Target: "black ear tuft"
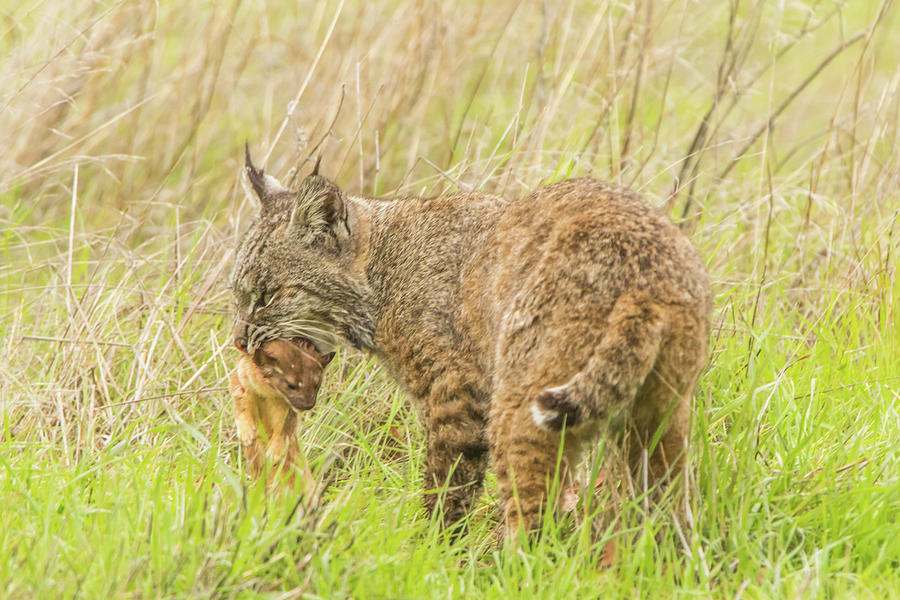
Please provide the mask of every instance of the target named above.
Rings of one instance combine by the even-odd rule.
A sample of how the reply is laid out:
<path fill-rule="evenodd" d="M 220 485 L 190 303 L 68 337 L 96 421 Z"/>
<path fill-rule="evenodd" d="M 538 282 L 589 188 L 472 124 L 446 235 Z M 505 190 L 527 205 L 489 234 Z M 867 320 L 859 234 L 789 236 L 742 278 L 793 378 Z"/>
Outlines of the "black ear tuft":
<path fill-rule="evenodd" d="M 321 155 L 319 155 L 316 160 L 316 162 L 312 172 L 311 175 L 318 175 L 319 173 L 319 169 L 321 161 Z"/>
<path fill-rule="evenodd" d="M 259 199 L 262 201 L 266 193 L 266 186 L 264 170 L 256 168 L 253 164 L 250 155 L 248 142 L 245 140 L 245 168 L 247 172 L 249 180 L 254 191 Z"/>

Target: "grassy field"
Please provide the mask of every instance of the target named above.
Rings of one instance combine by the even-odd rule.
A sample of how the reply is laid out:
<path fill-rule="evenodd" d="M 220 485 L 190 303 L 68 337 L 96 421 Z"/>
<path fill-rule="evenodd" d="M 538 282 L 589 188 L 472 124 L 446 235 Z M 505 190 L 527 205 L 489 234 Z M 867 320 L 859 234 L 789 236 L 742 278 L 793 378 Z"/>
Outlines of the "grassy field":
<path fill-rule="evenodd" d="M 733 598 L 900 597 L 900 224 L 900 10 L 889 0 L 522 2 L 133 2 L 43 0 L 0 5 L 0 420 L 0 596 L 7 598 L 473 598 L 710 597 Z M 316 410 L 302 417 L 302 442 L 324 491 L 317 505 L 246 481 L 226 390 L 233 362 L 227 281 L 236 235 L 254 212 L 239 182 L 245 138 L 270 172 L 289 180 L 311 169 L 310 156 L 323 155 L 322 171 L 352 192 L 387 194 L 479 189 L 512 198 L 544 181 L 587 174 L 633 186 L 670 214 L 696 242 L 710 269 L 717 298 L 709 363 L 695 396 L 690 513 L 674 526 L 666 513 L 643 516 L 640 504 L 626 507 L 615 530 L 591 531 L 599 503 L 586 494 L 577 510 L 549 524 L 540 540 L 519 549 L 496 549 L 497 497 L 491 480 L 464 539 L 451 546 L 423 514 L 421 494 L 422 430 L 401 392 L 364 356 L 344 351 L 330 368 Z M 600 549 L 612 537 L 619 539 L 616 563 L 603 568 Z"/>

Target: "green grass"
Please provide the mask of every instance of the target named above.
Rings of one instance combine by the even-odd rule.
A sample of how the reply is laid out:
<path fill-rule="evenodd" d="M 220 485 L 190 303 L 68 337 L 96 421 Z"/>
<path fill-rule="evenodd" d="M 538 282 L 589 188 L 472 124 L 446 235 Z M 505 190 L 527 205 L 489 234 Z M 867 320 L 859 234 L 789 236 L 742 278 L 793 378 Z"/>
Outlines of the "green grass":
<path fill-rule="evenodd" d="M 701 2 L 690 0 L 591 3 L 343 3 L 229 3 L 45 2 L 0 6 L 0 140 L 0 468 L 0 596 L 5 598 L 112 597 L 508 598 L 705 597 L 751 598 L 900 597 L 900 287 L 897 276 L 900 202 L 900 51 L 895 40 L 900 14 L 893 2 Z M 366 357 L 345 351 L 331 366 L 316 409 L 302 418 L 301 443 L 324 490 L 317 506 L 245 479 L 226 386 L 233 362 L 227 281 L 235 237 L 254 210 L 238 182 L 245 138 L 269 171 L 286 178 L 321 153 L 324 172 L 352 192 L 435 194 L 472 186 L 512 198 L 544 181 L 589 174 L 633 186 L 672 215 L 698 245 L 714 280 L 716 307 L 709 363 L 695 396 L 689 517 L 677 521 L 630 501 L 611 528 L 604 526 L 602 498 L 584 497 L 577 511 L 547 522 L 543 536 L 514 549 L 494 544 L 499 508 L 492 477 L 461 541 L 448 542 L 422 510 L 423 435 L 416 415 L 400 391 Z M 603 567 L 601 549 L 612 537 L 618 541 L 615 564 Z"/>

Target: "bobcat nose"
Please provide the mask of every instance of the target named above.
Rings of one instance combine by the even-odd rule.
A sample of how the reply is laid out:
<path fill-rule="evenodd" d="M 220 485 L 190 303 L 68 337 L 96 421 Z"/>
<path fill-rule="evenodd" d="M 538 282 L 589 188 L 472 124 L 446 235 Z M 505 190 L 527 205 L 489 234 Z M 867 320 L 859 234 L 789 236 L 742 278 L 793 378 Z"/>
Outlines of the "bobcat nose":
<path fill-rule="evenodd" d="M 242 352 L 247 353 L 248 333 L 248 327 L 246 323 L 240 320 L 238 320 L 235 324 L 233 331 L 233 339 L 235 347 Z"/>

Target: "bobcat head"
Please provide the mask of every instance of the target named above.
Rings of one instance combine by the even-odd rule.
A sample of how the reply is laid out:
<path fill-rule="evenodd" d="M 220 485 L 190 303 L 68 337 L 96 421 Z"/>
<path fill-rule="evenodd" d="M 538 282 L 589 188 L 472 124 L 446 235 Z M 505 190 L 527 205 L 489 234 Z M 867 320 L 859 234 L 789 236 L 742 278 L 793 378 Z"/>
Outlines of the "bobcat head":
<path fill-rule="evenodd" d="M 342 341 L 361 349 L 370 349 L 373 343 L 374 326 L 369 299 L 370 293 L 363 276 L 352 276 L 350 266 L 355 254 L 345 195 L 335 184 L 318 174 L 318 164 L 296 191 L 287 190 L 274 178 L 253 166 L 247 149 L 245 169 L 250 186 L 260 205 L 260 212 L 240 241 L 230 282 L 234 303 L 234 342 L 241 351 L 252 353 L 268 340 L 301 337 L 311 340 L 323 354 Z"/>

